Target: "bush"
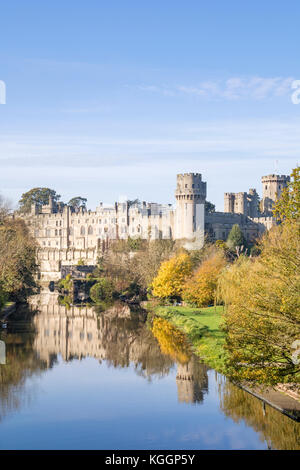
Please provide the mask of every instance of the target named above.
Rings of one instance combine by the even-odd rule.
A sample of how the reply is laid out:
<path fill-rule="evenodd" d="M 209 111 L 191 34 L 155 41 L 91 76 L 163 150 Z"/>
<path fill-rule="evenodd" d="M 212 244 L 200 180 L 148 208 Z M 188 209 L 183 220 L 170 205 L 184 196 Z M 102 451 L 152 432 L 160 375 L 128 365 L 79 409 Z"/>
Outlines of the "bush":
<path fill-rule="evenodd" d="M 90 290 L 90 296 L 92 300 L 96 303 L 102 302 L 105 301 L 111 301 L 113 298 L 114 291 L 114 287 L 111 281 L 105 278 L 100 278 L 101 279 L 97 280 L 97 283 L 92 286 Z"/>
<path fill-rule="evenodd" d="M 68 291 L 72 290 L 73 284 L 72 278 L 70 274 L 67 274 L 65 278 L 60 280 L 58 283 L 58 287 L 61 289 Z"/>
<path fill-rule="evenodd" d="M 140 285 L 135 282 L 131 282 L 127 288 L 122 293 L 122 295 L 128 298 L 128 299 L 139 296 L 141 294 L 143 294 Z"/>

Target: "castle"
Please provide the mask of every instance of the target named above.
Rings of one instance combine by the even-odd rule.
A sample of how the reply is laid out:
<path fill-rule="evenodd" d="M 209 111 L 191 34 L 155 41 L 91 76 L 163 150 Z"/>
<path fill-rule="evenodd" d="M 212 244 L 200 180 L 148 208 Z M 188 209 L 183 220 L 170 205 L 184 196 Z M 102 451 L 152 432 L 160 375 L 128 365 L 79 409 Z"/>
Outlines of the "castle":
<path fill-rule="evenodd" d="M 34 203 L 31 207 L 31 212 L 22 216 L 40 247 L 39 254 L 42 278 L 49 279 L 60 277 L 61 266 L 78 264 L 78 260 L 83 260 L 85 265 L 95 265 L 99 250 L 104 250 L 111 240 L 137 238 L 152 240 L 159 239 L 169 239 L 182 240 L 188 249 L 202 248 L 206 235 L 212 240 L 226 240 L 233 224 L 239 225 L 247 241 L 253 240 L 276 223 L 272 215 L 272 206 L 289 182 L 289 176 L 270 175 L 262 177 L 263 195 L 261 202 L 255 189 L 250 189 L 248 193 L 224 193 L 224 212 L 210 212 L 206 210 L 206 182 L 202 182 L 202 175 L 198 173 L 177 174 L 177 185 L 175 193 L 176 205 L 140 202 L 115 203 L 111 206 L 104 206 L 101 202 L 94 212 L 83 207 L 76 209 L 60 202 L 56 204 L 51 197 L 48 204 L 41 206 Z"/>

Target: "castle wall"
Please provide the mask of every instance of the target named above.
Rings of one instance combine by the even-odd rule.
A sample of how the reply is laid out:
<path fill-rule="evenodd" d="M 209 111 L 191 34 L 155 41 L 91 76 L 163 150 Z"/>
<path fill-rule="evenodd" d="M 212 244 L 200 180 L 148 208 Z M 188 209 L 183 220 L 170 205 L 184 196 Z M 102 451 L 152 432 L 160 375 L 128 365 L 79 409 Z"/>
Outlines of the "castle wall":
<path fill-rule="evenodd" d="M 71 248 L 67 249 L 40 248 L 37 253 L 37 257 L 40 268 L 40 279 L 43 281 L 55 281 L 61 279 L 61 267 L 64 266 L 77 265 L 80 259 L 83 261 L 85 265 L 92 266 L 97 263 L 98 250 L 94 248 L 84 250 Z"/>
<path fill-rule="evenodd" d="M 48 204 L 41 207 L 33 204 L 30 213 L 22 216 L 39 246 L 38 256 L 42 280 L 54 280 L 60 277 L 61 265 L 77 265 L 81 258 L 87 266 L 96 264 L 99 251 L 104 250 L 110 240 L 133 238 L 140 238 L 149 240 L 162 239 L 175 239 L 184 240 L 186 249 L 198 249 L 203 246 L 205 233 L 213 239 L 221 239 L 226 240 L 233 225 L 238 223 L 247 241 L 252 241 L 277 223 L 271 215 L 270 210 L 277 196 L 289 182 L 289 176 L 270 175 L 262 178 L 264 199 L 263 197 L 264 214 L 258 211 L 259 197 L 255 189 L 249 189 L 250 192 L 224 193 L 224 206 L 225 212 L 205 213 L 206 185 L 199 173 L 177 174 L 176 201 L 176 209 L 171 205 L 151 203 L 116 203 L 110 206 L 104 206 L 101 202 L 94 212 L 83 208 L 76 210 L 61 203 L 55 204 L 51 197 Z"/>
<path fill-rule="evenodd" d="M 239 224 L 246 241 L 252 241 L 259 237 L 266 229 L 268 230 L 277 223 L 272 217 L 260 217 L 252 219 L 242 214 L 228 213 L 217 212 L 206 214 L 205 221 L 205 230 L 212 240 L 227 240 L 229 234 L 234 224 Z"/>

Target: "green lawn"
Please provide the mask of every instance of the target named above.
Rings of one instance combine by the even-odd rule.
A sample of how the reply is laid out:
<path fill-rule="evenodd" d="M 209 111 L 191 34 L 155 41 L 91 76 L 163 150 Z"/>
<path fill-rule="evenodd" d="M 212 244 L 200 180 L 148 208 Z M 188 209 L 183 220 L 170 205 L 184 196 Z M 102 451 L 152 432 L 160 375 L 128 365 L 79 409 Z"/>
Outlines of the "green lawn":
<path fill-rule="evenodd" d="M 159 306 L 154 309 L 154 313 L 159 316 L 169 320 L 173 324 L 186 333 L 192 345 L 194 352 L 213 368 L 223 373 L 225 369 L 224 361 L 225 359 L 225 353 L 223 348 L 225 340 L 225 332 L 221 329 L 223 308 L 222 306 L 203 308 L 163 306 Z"/>

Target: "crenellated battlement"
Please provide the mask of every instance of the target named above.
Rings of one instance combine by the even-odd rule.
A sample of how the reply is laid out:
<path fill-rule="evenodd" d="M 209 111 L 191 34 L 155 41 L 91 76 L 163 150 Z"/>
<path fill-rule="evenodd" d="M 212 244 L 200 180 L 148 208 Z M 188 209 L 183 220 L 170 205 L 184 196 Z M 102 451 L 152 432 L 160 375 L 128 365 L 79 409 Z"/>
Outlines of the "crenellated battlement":
<path fill-rule="evenodd" d="M 262 176 L 261 180 L 263 184 L 265 182 L 281 181 L 288 182 L 290 181 L 290 177 L 286 175 L 278 175 L 273 174 L 265 176 Z"/>

